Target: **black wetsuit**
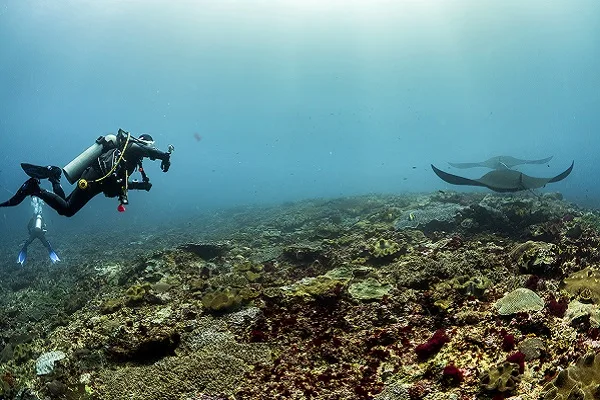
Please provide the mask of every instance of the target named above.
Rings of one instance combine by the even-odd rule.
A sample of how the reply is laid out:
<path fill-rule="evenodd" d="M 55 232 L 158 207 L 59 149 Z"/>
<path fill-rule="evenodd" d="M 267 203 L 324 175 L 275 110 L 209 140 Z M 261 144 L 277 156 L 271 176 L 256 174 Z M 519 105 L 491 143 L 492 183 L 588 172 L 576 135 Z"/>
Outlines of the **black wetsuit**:
<path fill-rule="evenodd" d="M 143 190 L 149 190 L 151 185 L 142 168 L 142 158 L 148 158 L 154 160 L 158 159 L 162 160 L 161 166 L 164 172 L 170 167 L 170 153 L 161 151 L 155 147 L 138 141 L 129 141 L 122 160 L 113 172 L 103 179 L 99 179 L 107 175 L 117 162 L 125 142 L 126 138 L 120 131 L 116 147 L 108 143 L 100 157 L 89 167 L 83 173 L 80 179 L 89 182 L 87 188 L 82 189 L 78 185 L 66 198 L 62 190 L 55 190 L 61 184 L 52 181 L 55 193 L 42 189 L 34 195 L 40 198 L 48 205 L 54 209 L 61 215 L 69 217 L 78 212 L 85 204 L 99 193 L 103 193 L 108 197 L 124 196 L 126 202 L 126 189 Z M 143 178 L 143 182 L 129 181 L 126 180 L 134 171 L 139 168 Z"/>

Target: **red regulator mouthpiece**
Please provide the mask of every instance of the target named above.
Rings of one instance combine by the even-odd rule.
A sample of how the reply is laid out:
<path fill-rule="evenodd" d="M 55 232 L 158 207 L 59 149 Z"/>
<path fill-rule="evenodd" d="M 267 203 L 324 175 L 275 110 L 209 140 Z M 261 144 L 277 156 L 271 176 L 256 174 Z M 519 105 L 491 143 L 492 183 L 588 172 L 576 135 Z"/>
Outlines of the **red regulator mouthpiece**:
<path fill-rule="evenodd" d="M 117 211 L 121 213 L 125 212 L 126 210 L 125 206 L 123 204 L 119 204 L 117 208 Z"/>

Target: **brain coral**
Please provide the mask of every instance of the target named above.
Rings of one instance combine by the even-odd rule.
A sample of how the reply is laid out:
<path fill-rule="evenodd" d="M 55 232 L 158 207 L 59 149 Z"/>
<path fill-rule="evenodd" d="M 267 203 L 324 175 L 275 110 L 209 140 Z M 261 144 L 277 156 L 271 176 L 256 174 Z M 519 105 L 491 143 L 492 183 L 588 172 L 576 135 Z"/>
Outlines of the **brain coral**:
<path fill-rule="evenodd" d="M 578 360 L 576 364 L 560 372 L 555 378 L 544 387 L 540 398 L 544 400 L 563 400 L 574 399 L 589 400 L 598 399 L 600 395 L 600 355 L 596 355 L 590 353 Z"/>
<path fill-rule="evenodd" d="M 495 306 L 500 315 L 508 315 L 521 312 L 532 311 L 540 311 L 544 306 L 544 302 L 536 293 L 529 289 L 525 288 L 519 288 L 507 294 L 502 298 L 496 302 Z"/>

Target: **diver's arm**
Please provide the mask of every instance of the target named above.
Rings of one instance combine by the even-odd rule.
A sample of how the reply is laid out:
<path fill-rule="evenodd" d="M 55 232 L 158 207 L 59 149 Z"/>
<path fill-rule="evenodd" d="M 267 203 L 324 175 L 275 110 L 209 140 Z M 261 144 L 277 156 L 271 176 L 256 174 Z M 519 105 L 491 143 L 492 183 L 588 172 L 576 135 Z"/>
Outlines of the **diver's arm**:
<path fill-rule="evenodd" d="M 154 160 L 158 159 L 162 160 L 170 158 L 170 152 L 164 152 L 153 146 L 147 145 L 140 143 L 132 143 L 129 151 L 135 156 L 139 156 L 147 158 Z"/>
<path fill-rule="evenodd" d="M 144 157 L 152 160 L 161 159 L 161 168 L 163 172 L 167 172 L 170 166 L 170 159 L 171 151 L 164 152 L 153 146 L 147 145 L 140 143 L 136 142 L 131 144 L 128 150 L 133 156 L 135 158 L 140 158 Z"/>

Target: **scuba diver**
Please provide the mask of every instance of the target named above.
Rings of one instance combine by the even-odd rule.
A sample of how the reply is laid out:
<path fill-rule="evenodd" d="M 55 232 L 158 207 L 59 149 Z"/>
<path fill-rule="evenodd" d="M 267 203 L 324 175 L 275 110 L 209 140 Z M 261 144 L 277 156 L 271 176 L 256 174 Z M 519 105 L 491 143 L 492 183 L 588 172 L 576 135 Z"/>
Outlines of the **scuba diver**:
<path fill-rule="evenodd" d="M 34 213 L 28 224 L 29 237 L 25 242 L 20 252 L 19 251 L 17 262 L 23 265 L 27 257 L 27 251 L 28 245 L 32 243 L 35 239 L 39 239 L 49 252 L 49 257 L 52 263 L 60 261 L 58 256 L 45 236 L 45 232 L 47 231 L 45 223 L 42 216 L 42 211 L 43 201 L 36 197 L 32 197 L 31 203 L 34 210 Z"/>
<path fill-rule="evenodd" d="M 118 134 L 102 136 L 97 139 L 94 144 L 63 168 L 55 166 L 38 166 L 30 164 L 21 163 L 22 168 L 31 177 L 18 190 L 12 198 L 0 204 L 0 208 L 18 205 L 28 196 L 35 196 L 41 199 L 61 215 L 70 217 L 77 213 L 84 205 L 99 193 L 103 193 L 107 197 L 118 197 L 120 202 L 117 210 L 122 213 L 128 203 L 127 193 L 129 189 L 149 191 L 152 185 L 142 165 L 142 160 L 146 157 L 152 160 L 161 159 L 161 171 L 168 172 L 170 165 L 170 156 L 175 147 L 169 145 L 167 153 L 155 148 L 153 138 L 148 134 L 143 134 L 136 138 L 126 131 L 119 129 Z M 62 172 L 71 184 L 77 183 L 75 189 L 66 197 L 60 185 L 60 180 Z M 40 187 L 40 179 L 47 179 L 52 183 L 53 193 Z M 142 181 L 129 181 L 129 177 L 136 169 L 141 173 Z"/>

